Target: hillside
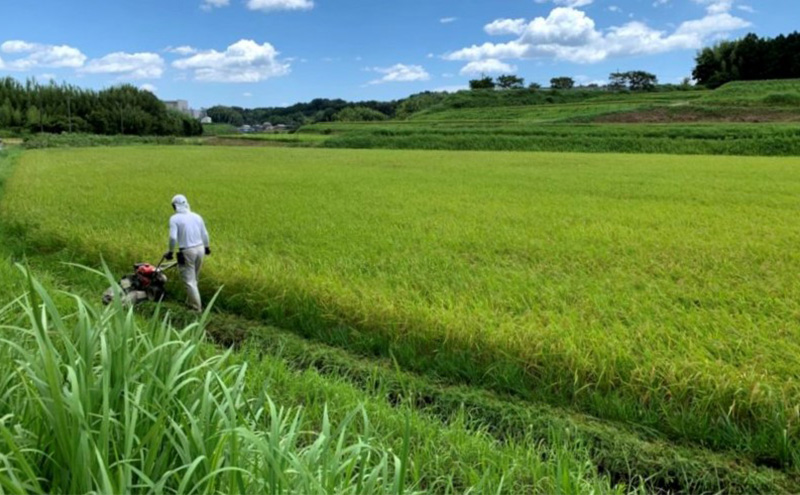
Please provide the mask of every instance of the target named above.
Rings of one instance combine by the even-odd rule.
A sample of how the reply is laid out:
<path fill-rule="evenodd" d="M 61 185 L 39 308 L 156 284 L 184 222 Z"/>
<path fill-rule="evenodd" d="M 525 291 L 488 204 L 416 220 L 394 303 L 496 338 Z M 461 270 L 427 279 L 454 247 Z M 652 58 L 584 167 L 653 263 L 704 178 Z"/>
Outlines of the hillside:
<path fill-rule="evenodd" d="M 406 107 L 413 110 L 405 118 L 373 123 L 325 123 L 302 127 L 300 133 L 330 136 L 327 140 L 315 144 L 329 147 L 362 148 L 610 152 L 800 156 L 800 80 L 732 82 L 715 90 L 695 90 L 646 93 L 609 93 L 597 90 L 551 91 L 509 91 L 463 92 L 447 95 L 421 95 L 406 102 Z"/>

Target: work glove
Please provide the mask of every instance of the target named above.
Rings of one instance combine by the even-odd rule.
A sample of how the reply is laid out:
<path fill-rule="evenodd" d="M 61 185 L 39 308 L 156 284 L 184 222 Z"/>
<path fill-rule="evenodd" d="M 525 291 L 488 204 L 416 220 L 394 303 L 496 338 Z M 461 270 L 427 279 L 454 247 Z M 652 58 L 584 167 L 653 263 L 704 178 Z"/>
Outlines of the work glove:
<path fill-rule="evenodd" d="M 211 248 L 207 246 L 205 248 L 205 255 L 211 255 Z"/>
<path fill-rule="evenodd" d="M 173 252 L 172 251 L 168 251 L 170 252 L 165 253 L 163 257 L 167 260 L 169 261 L 173 260 L 174 256 Z"/>

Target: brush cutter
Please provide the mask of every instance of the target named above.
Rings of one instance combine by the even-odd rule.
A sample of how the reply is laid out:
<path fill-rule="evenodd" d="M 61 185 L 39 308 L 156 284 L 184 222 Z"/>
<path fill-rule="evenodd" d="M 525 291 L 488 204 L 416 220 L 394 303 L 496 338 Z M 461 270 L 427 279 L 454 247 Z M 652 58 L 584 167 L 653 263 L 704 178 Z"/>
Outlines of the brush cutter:
<path fill-rule="evenodd" d="M 162 257 L 157 266 L 147 263 L 134 263 L 134 273 L 124 276 L 119 283 L 123 305 L 135 305 L 145 301 L 160 302 L 167 296 L 166 285 L 168 279 L 165 272 L 177 266 L 177 262 L 164 263 L 166 257 Z M 103 293 L 103 303 L 107 305 L 113 301 L 116 291 L 115 287 L 111 286 Z"/>

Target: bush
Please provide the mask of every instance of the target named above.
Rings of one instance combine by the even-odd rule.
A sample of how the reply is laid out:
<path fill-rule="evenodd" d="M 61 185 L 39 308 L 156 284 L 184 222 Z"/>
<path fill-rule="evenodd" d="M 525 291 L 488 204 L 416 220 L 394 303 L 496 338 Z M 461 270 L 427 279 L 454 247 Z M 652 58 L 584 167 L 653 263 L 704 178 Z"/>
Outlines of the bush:
<path fill-rule="evenodd" d="M 372 121 L 380 121 L 387 120 L 388 116 L 376 110 L 374 110 L 366 107 L 357 106 L 353 107 L 348 107 L 335 114 L 332 119 L 334 121 L 349 122 Z"/>

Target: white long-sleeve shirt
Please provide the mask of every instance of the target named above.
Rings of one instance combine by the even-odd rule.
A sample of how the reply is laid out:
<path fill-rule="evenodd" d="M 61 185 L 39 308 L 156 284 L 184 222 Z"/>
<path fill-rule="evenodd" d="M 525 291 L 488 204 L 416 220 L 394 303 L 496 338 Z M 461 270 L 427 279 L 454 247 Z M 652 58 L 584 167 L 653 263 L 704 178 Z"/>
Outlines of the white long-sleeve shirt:
<path fill-rule="evenodd" d="M 170 218 L 169 227 L 169 250 L 173 251 L 176 246 L 180 249 L 187 249 L 201 246 L 210 247 L 209 236 L 203 218 L 199 215 L 190 211 L 176 213 Z"/>

